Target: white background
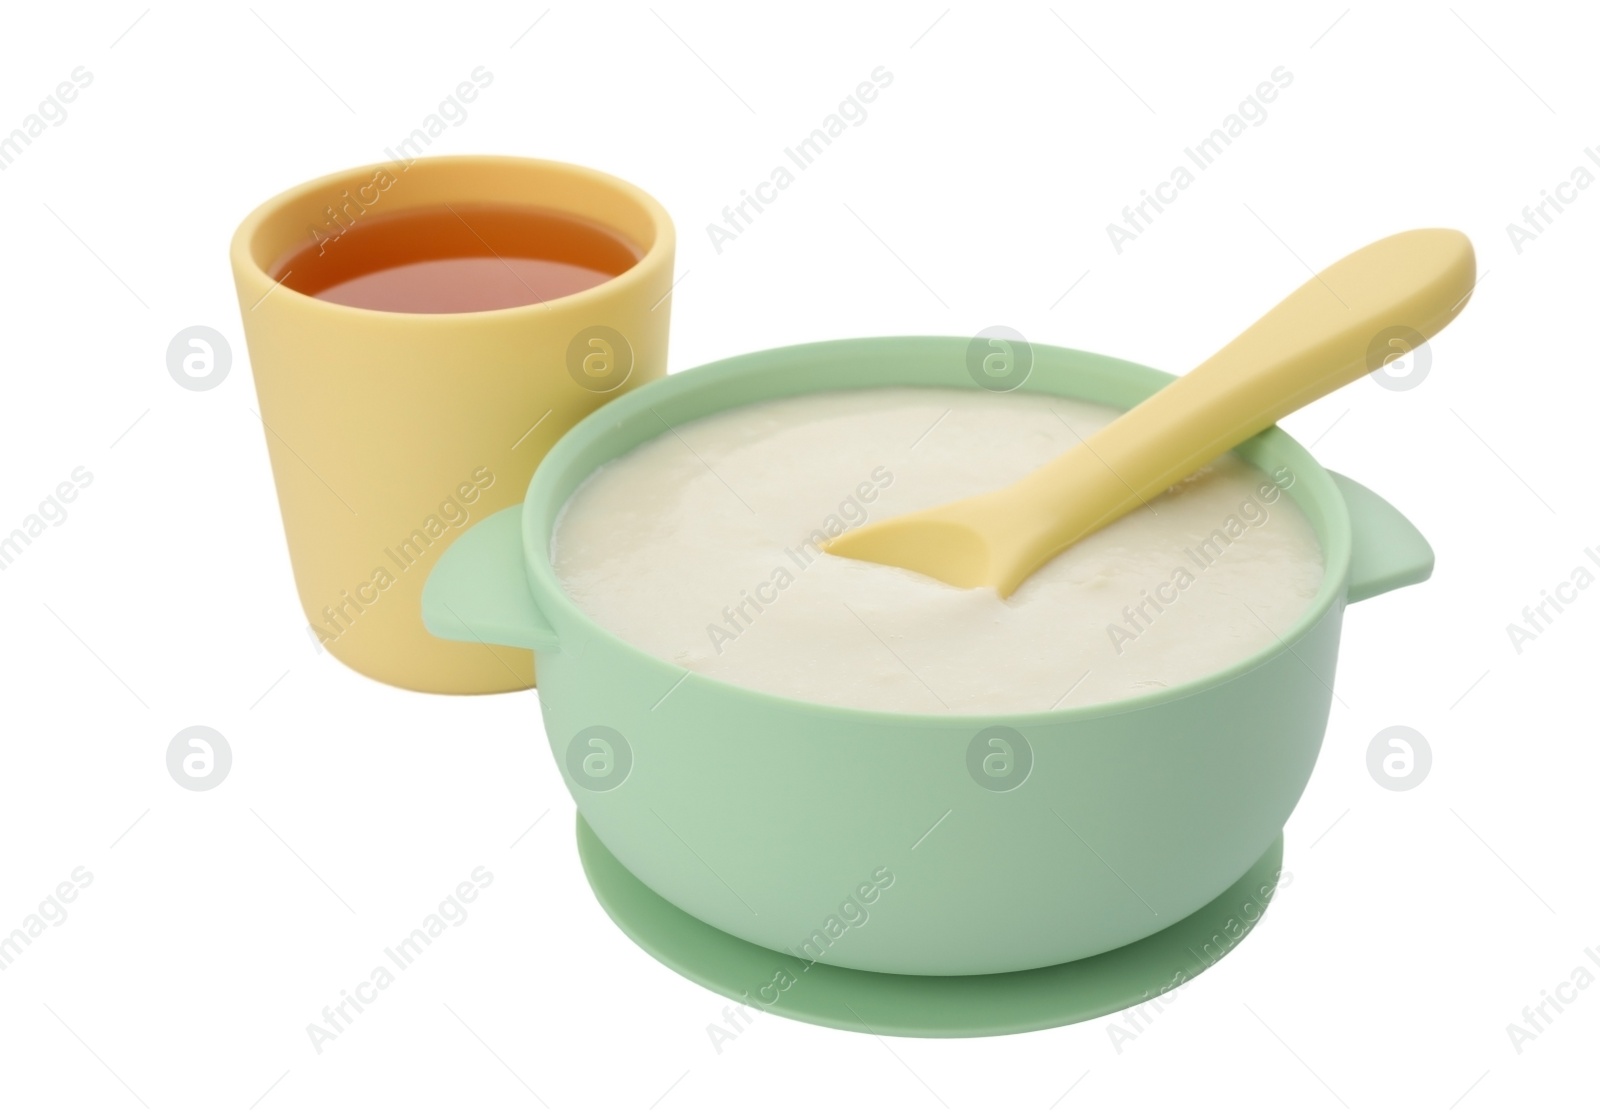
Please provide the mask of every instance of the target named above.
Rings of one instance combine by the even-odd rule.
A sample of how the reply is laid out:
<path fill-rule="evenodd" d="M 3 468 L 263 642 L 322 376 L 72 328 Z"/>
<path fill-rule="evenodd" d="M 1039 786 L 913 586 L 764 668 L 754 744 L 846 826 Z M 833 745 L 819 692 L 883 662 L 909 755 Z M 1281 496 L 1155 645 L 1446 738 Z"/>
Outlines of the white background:
<path fill-rule="evenodd" d="M 12 530 L 79 465 L 94 481 L 0 578 L 7 764 L 0 795 L 0 933 L 13 927 L 79 865 L 95 880 L 0 976 L 0 1113 L 123 1115 L 518 1114 L 543 1111 L 854 1114 L 1227 1112 L 1508 1114 L 1571 1109 L 1591 1091 L 1600 987 L 1587 988 L 1519 1055 L 1506 1028 L 1600 949 L 1595 867 L 1600 760 L 1593 719 L 1600 589 L 1590 589 L 1518 653 L 1505 628 L 1600 546 L 1593 477 L 1596 380 L 1592 350 L 1600 189 L 1589 189 L 1519 254 L 1505 230 L 1600 144 L 1585 13 L 1539 6 L 1265 5 L 1224 10 L 923 4 L 664 7 L 293 4 L 8 6 L 0 39 L 0 134 L 16 127 L 78 65 L 93 84 L 0 175 L 0 320 L 4 334 L 0 534 Z M 706 1035 L 725 1002 L 653 962 L 608 922 L 588 892 L 574 851 L 572 814 L 528 693 L 469 700 L 409 694 L 363 679 L 312 647 L 294 594 L 226 260 L 231 230 L 259 201 L 303 179 L 380 158 L 479 65 L 494 82 L 431 151 L 529 154 L 595 165 L 660 197 L 680 227 L 671 368 L 795 341 L 895 332 L 969 335 L 989 324 L 1182 372 L 1322 266 L 1380 235 L 1424 224 L 1463 228 L 1477 243 L 1482 284 L 1468 310 L 1433 346 L 1427 380 L 1402 393 L 1364 379 L 1284 423 L 1329 466 L 1370 484 L 1416 520 L 1440 556 L 1433 581 L 1350 609 L 1324 756 L 1287 830 L 1288 887 L 1250 939 L 1120 1047 L 1101 1021 L 1025 1036 L 968 1041 L 881 1039 L 765 1017 L 717 1054 Z M 469 914 L 319 1056 L 305 1029 L 479 864 L 495 875 Z M 869 113 L 720 255 L 704 230 L 879 65 L 895 76 Z M 1104 229 L 1280 65 L 1294 78 L 1269 111 L 1120 255 Z M 193 723 L 216 727 L 232 745 L 233 771 L 211 792 L 185 791 L 166 772 L 167 741 Z M 168 341 L 195 323 L 218 328 L 234 346 L 233 372 L 214 391 L 186 391 L 166 371 Z M 1426 736 L 1433 768 L 1413 791 L 1389 792 L 1368 773 L 1368 742 L 1396 723 Z"/>

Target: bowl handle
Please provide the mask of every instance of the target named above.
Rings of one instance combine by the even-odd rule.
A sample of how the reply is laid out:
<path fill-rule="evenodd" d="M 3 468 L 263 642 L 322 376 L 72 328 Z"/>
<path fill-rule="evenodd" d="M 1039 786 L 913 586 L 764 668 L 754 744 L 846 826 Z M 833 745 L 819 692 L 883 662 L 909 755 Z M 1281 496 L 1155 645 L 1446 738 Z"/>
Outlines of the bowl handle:
<path fill-rule="evenodd" d="M 1355 602 L 1428 579 L 1434 567 L 1434 552 L 1418 529 L 1397 510 L 1373 491 L 1346 477 L 1330 471 L 1348 509 L 1352 530 L 1351 560 L 1348 583 L 1347 602 Z"/>
<path fill-rule="evenodd" d="M 527 582 L 520 528 L 522 508 L 519 504 L 491 515 L 467 531 L 441 556 L 429 575 L 422 594 L 422 617 L 425 628 L 436 636 L 456 641 L 503 645 L 538 650 L 553 650 L 559 645 L 556 634 L 536 604 Z"/>

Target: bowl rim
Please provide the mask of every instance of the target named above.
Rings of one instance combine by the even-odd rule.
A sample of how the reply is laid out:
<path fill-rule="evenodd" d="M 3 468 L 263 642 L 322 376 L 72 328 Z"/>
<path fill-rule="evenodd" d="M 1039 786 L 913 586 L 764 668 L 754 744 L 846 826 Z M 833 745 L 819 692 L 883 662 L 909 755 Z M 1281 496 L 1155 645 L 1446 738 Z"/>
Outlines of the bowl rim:
<path fill-rule="evenodd" d="M 699 687 L 747 701 L 758 700 L 794 715 L 871 724 L 889 722 L 941 728 L 996 726 L 1020 728 L 1094 721 L 1131 714 L 1178 702 L 1232 683 L 1287 655 L 1300 659 L 1294 648 L 1332 611 L 1343 606 L 1352 554 L 1352 528 L 1348 508 L 1331 474 L 1301 445 L 1276 425 L 1239 445 L 1248 460 L 1269 455 L 1294 460 L 1295 482 L 1283 488 L 1311 523 L 1323 553 L 1324 574 L 1316 594 L 1294 623 L 1257 652 L 1216 671 L 1150 694 L 1062 708 L 1014 712 L 900 712 L 813 702 L 751 688 L 694 671 L 632 645 L 587 615 L 566 595 L 553 568 L 549 548 L 558 519 L 572 493 L 597 465 L 557 493 L 575 459 L 599 438 L 668 403 L 715 393 L 722 387 L 793 371 L 797 363 L 868 361 L 900 348 L 943 347 L 964 352 L 974 339 L 960 336 L 899 335 L 854 337 L 796 344 L 723 358 L 657 380 L 621 395 L 572 426 L 553 446 L 535 470 L 522 504 L 520 520 L 523 566 L 535 605 L 559 638 L 579 626 L 606 645 L 608 654 L 634 658 L 681 677 L 673 692 L 692 675 Z M 1149 395 L 1176 377 L 1147 366 L 1088 351 L 1031 343 L 1036 369 L 1039 355 L 1092 369 L 1072 371 Z M 866 390 L 901 386 L 987 390 L 975 383 L 869 378 L 852 387 Z M 1130 405 L 1030 386 L 1032 375 L 1018 389 L 1125 409 Z M 687 423 L 750 403 L 736 400 L 697 412 Z M 656 413 L 663 429 L 604 459 L 606 463 L 675 426 Z M 802 390 L 763 392 L 750 402 L 809 394 Z M 1321 680 L 1332 702 L 1332 684 Z M 851 391 L 829 387 L 812 392 Z"/>

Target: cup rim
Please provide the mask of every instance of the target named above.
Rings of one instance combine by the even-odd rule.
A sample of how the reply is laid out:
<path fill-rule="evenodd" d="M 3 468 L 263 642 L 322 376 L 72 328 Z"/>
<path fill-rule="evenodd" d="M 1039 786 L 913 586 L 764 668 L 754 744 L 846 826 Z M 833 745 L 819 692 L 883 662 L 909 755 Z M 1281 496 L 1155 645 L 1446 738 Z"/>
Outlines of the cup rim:
<path fill-rule="evenodd" d="M 269 294 L 281 292 L 292 302 L 306 301 L 332 313 L 371 318 L 375 322 L 426 321 L 435 322 L 488 321 L 492 319 L 580 306 L 585 302 L 610 298 L 620 285 L 640 282 L 640 277 L 656 270 L 663 260 L 670 260 L 675 250 L 675 226 L 663 205 L 643 189 L 607 172 L 577 164 L 521 156 L 468 154 L 424 156 L 403 164 L 387 161 L 354 166 L 288 187 L 259 204 L 238 224 L 230 244 L 230 258 L 235 271 L 249 273 L 269 286 Z M 514 165 L 583 181 L 628 197 L 649 215 L 655 236 L 638 260 L 624 271 L 592 287 L 541 302 L 477 311 L 437 312 L 388 311 L 331 302 L 286 286 L 257 261 L 251 243 L 263 223 L 287 205 L 353 177 L 399 167 L 402 173 L 420 164 L 481 166 Z"/>
<path fill-rule="evenodd" d="M 720 385 L 767 379 L 798 360 L 837 362 L 863 359 L 896 347 L 965 348 L 971 339 L 954 336 L 878 336 L 828 340 L 780 347 L 721 359 L 645 385 L 605 405 L 567 431 L 547 453 L 534 472 L 520 510 L 522 563 L 536 606 L 560 635 L 564 627 L 583 626 L 609 645 L 657 667 L 696 676 L 698 685 L 731 697 L 762 700 L 792 714 L 871 723 L 908 721 L 933 728 L 1005 725 L 1020 728 L 1086 722 L 1138 713 L 1237 682 L 1266 664 L 1285 656 L 1300 657 L 1294 648 L 1333 612 L 1336 626 L 1348 584 L 1354 533 L 1347 505 L 1332 476 L 1305 447 L 1275 425 L 1240 445 L 1289 460 L 1297 470 L 1304 463 L 1305 502 L 1289 494 L 1313 524 L 1323 555 L 1323 577 L 1317 591 L 1294 622 L 1257 651 L 1216 670 L 1154 693 L 1048 710 L 976 712 L 911 712 L 861 708 L 806 700 L 754 688 L 689 670 L 632 644 L 588 616 L 566 593 L 554 570 L 549 548 L 561 514 L 581 479 L 558 495 L 559 477 L 587 444 L 642 412 L 652 412 L 676 398 L 717 392 Z M 1034 343 L 1033 354 L 1095 366 L 1087 378 L 1152 393 L 1175 378 L 1172 374 L 1108 355 Z M 871 381 L 855 386 L 866 390 L 905 383 L 915 387 L 959 387 L 931 381 Z M 699 413 L 700 418 L 743 406 L 736 402 Z M 807 393 L 763 393 L 762 401 Z M 1056 397 L 1070 394 L 1038 389 Z M 1327 531 L 1319 531 L 1319 515 Z M 825 388 L 810 391 L 850 391 Z"/>

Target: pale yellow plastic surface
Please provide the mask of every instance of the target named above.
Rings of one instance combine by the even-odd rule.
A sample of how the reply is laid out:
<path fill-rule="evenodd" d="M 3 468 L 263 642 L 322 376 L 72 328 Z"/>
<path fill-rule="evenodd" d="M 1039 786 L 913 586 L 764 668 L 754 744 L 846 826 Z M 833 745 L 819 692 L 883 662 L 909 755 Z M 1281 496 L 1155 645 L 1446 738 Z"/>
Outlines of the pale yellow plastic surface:
<path fill-rule="evenodd" d="M 421 622 L 421 593 L 433 564 L 469 527 L 522 500 L 535 467 L 558 438 L 582 418 L 628 389 L 665 375 L 675 231 L 664 209 L 644 192 L 607 174 L 565 164 L 508 157 L 443 157 L 357 168 L 302 185 L 265 203 L 242 222 L 232 242 L 231 256 L 254 378 L 297 588 L 315 641 L 365 676 L 415 690 L 469 695 L 523 689 L 535 683 L 529 650 L 443 640 L 428 633 Z M 269 270 L 286 252 L 378 215 L 445 204 L 510 203 L 559 209 L 598 222 L 624 235 L 645 253 L 638 265 L 611 281 L 567 297 L 503 310 L 454 314 L 406 314 L 353 308 L 309 297 L 275 281 Z M 621 385 L 580 379 L 571 372 L 573 345 L 589 352 L 590 327 L 611 328 L 626 339 L 633 369 Z"/>
<path fill-rule="evenodd" d="M 1313 277 L 1211 358 L 1067 452 L 1007 488 L 858 528 L 828 545 L 832 554 L 910 569 L 961 587 L 992 586 L 1005 598 L 1050 557 L 1133 510 L 1286 415 L 1384 364 L 1401 347 L 1433 335 L 1453 319 L 1474 289 L 1475 252 L 1465 234 L 1447 229 L 1421 229 L 1388 237 L 1350 255 Z"/>

